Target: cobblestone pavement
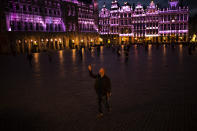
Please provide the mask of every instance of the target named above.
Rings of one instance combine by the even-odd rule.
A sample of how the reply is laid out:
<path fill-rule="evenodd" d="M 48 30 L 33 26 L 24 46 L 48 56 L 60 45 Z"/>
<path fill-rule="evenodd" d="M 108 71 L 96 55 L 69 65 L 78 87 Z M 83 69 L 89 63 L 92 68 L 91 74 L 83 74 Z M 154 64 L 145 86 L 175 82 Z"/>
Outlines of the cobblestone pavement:
<path fill-rule="evenodd" d="M 54 52 L 52 56 L 52 61 L 49 63 L 47 53 L 34 54 L 32 68 L 24 55 L 12 56 L 0 56 L 0 86 L 0 131 L 93 131 L 197 131 L 197 107 L 196 103 L 197 93 L 196 79 L 197 73 L 197 52 L 192 55 L 188 55 L 188 48 L 179 44 L 174 49 L 168 46 L 159 46 L 161 47 L 149 46 L 147 51 L 142 47 L 132 46 L 130 50 L 129 59 L 125 64 L 124 55 L 118 57 L 109 48 L 101 48 L 101 54 L 85 52 L 81 59 L 75 50 L 69 50 Z M 107 75 L 112 79 L 112 96 L 111 98 L 112 110 L 109 114 L 105 112 L 102 119 L 96 119 L 97 109 L 97 104 L 95 92 L 93 88 L 94 80 L 89 77 L 87 67 L 89 63 L 93 64 L 93 68 L 96 73 L 101 66 L 106 67 Z"/>

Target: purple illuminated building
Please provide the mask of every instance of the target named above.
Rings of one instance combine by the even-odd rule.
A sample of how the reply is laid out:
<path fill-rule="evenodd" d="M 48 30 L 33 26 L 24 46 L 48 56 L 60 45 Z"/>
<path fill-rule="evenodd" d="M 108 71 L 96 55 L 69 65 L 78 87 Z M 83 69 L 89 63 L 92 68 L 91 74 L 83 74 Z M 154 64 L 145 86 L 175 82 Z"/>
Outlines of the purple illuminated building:
<path fill-rule="evenodd" d="M 82 0 L 3 0 L 1 15 L 3 19 L 1 19 L 1 26 L 0 30 L 2 33 L 6 33 L 13 37 L 10 40 L 13 45 L 20 48 L 24 51 L 26 47 L 29 51 L 33 46 L 40 50 L 41 49 L 51 48 L 54 49 L 60 49 L 68 47 L 74 48 L 75 46 L 82 45 L 86 46 L 92 44 L 99 43 L 98 24 L 98 5 L 97 0 L 88 0 L 90 1 Z"/>
<path fill-rule="evenodd" d="M 183 7 L 179 6 L 179 0 L 169 0 L 169 7 L 162 9 L 158 8 L 156 4 L 152 0 L 149 5 L 145 8 L 139 3 L 133 8 L 127 1 L 121 6 L 119 5 L 117 0 L 112 0 L 111 6 L 110 10 L 106 8 L 105 3 L 99 14 L 99 32 L 104 41 L 110 43 L 119 43 L 123 44 L 130 43 L 140 43 L 144 42 L 159 43 L 182 42 L 188 42 L 188 27 L 189 11 L 188 7 Z"/>
<path fill-rule="evenodd" d="M 33 4 L 31 0 L 25 0 L 20 2 L 18 1 L 8 0 L 8 6 L 9 10 L 10 11 L 6 12 L 6 20 L 7 30 L 10 31 L 32 31 L 51 32 L 62 32 L 66 31 L 64 22 L 63 21 L 61 13 L 60 1 L 59 0 L 49 1 L 44 1 L 34 0 Z"/>

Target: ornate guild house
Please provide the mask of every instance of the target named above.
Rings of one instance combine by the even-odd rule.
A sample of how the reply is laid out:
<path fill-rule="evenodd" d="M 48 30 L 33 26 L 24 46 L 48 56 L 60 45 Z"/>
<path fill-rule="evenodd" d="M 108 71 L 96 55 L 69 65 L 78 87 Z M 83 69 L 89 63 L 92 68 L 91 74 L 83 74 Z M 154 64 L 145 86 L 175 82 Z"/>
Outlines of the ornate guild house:
<path fill-rule="evenodd" d="M 7 43 L 10 43 L 11 48 L 16 48 L 20 52 L 24 52 L 29 51 L 33 48 L 37 50 L 54 49 L 63 49 L 67 47 L 73 48 L 76 46 L 80 45 L 84 46 L 92 44 L 99 43 L 98 24 L 98 5 L 97 0 L 2 0 L 1 5 L 1 11 L 0 15 L 2 19 L 0 21 L 0 36 L 2 37 L 4 33 L 4 39 L 7 38 Z"/>
<path fill-rule="evenodd" d="M 117 0 L 112 0 L 111 9 L 107 9 L 105 3 L 103 6 L 99 14 L 99 32 L 105 43 L 123 44 L 148 42 L 155 43 L 160 43 L 183 42 L 188 42 L 188 33 L 189 35 L 188 29 L 189 11 L 188 7 L 183 6 L 179 6 L 179 0 L 169 0 L 168 4 L 168 8 L 161 9 L 152 1 L 145 9 L 139 2 L 136 6 L 132 6 L 126 1 L 123 6 L 120 6 Z"/>

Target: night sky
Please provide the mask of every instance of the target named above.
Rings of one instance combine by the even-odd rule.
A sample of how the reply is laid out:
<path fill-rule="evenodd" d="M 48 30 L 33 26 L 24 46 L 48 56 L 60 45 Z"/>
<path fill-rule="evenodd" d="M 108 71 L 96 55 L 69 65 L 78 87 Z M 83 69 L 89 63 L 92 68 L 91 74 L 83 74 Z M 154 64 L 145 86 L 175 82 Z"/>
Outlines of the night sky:
<path fill-rule="evenodd" d="M 197 0 L 181 0 L 179 1 L 183 1 L 183 3 L 189 6 L 191 15 L 197 14 Z M 139 2 L 146 6 L 147 5 L 149 4 L 151 0 L 118 0 L 120 4 L 124 4 L 122 3 L 126 1 L 129 2 L 131 4 L 135 3 L 137 4 Z M 168 3 L 168 0 L 154 0 L 154 1 L 157 5 L 158 3 L 160 7 L 167 7 Z M 98 0 L 99 4 L 99 7 L 100 9 L 105 1 L 107 8 L 109 8 L 111 4 L 111 0 Z"/>

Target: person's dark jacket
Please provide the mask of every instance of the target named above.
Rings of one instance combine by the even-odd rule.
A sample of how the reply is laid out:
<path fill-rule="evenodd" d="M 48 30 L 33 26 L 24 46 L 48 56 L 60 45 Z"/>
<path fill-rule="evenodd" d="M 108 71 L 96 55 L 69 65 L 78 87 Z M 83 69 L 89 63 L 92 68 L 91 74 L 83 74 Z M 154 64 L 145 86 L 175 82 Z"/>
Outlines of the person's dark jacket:
<path fill-rule="evenodd" d="M 95 84 L 95 88 L 97 95 L 102 96 L 108 95 L 106 94 L 111 92 L 111 82 L 110 78 L 105 75 L 101 78 L 102 77 L 98 74 L 96 75 L 92 73 L 94 72 L 91 71 L 89 72 L 91 77 L 96 79 Z"/>

